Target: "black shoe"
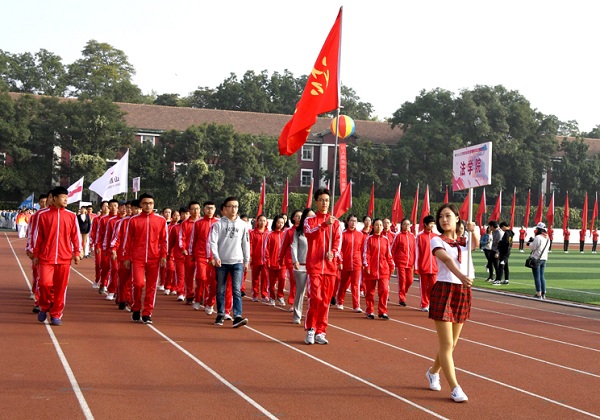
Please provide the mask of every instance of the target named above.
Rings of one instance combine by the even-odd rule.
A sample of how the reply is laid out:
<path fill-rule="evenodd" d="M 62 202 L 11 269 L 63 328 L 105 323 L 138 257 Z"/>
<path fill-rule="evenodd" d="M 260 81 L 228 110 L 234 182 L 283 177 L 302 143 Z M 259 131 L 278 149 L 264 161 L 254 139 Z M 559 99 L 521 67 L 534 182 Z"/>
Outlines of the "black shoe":
<path fill-rule="evenodd" d="M 509 280 L 505 280 L 501 281 L 502 286 L 503 285 L 505 285 L 509 284 Z"/>
<path fill-rule="evenodd" d="M 152 324 L 152 320 L 151 316 L 142 316 L 142 322 L 145 324 Z"/>
<path fill-rule="evenodd" d="M 132 312 L 132 316 L 131 317 L 133 322 L 140 322 L 141 316 L 141 315 L 140 311 L 134 311 L 136 312 Z"/>
<path fill-rule="evenodd" d="M 537 299 L 540 299 L 541 301 L 542 297 L 543 296 L 535 294 L 533 297 Z"/>
<path fill-rule="evenodd" d="M 214 324 L 217 325 L 223 325 L 224 321 L 224 315 L 219 314 L 216 318 Z"/>
<path fill-rule="evenodd" d="M 118 304 L 118 309 L 121 310 L 125 310 L 127 305 L 126 302 L 122 302 Z"/>
<path fill-rule="evenodd" d="M 406 307 L 407 305 L 405 301 L 400 301 L 399 304 L 401 306 Z"/>
<path fill-rule="evenodd" d="M 389 318 L 388 314 L 381 314 L 383 315 L 378 315 L 379 318 L 385 320 L 389 320 Z"/>
<path fill-rule="evenodd" d="M 336 298 L 334 297 L 332 297 L 330 304 L 332 305 L 336 305 L 337 303 Z"/>
<path fill-rule="evenodd" d="M 233 321 L 233 328 L 237 328 L 241 326 L 247 325 L 248 321 L 247 318 L 244 318 L 240 316 L 241 317 L 235 317 Z"/>
<path fill-rule="evenodd" d="M 243 291 L 239 292 L 241 293 L 241 297 L 245 297 L 246 295 L 245 291 Z"/>
<path fill-rule="evenodd" d="M 36 305 L 36 306 L 33 307 L 32 312 L 35 313 L 39 313 L 41 309 L 40 308 L 40 307 Z"/>
<path fill-rule="evenodd" d="M 368 314 L 365 316 L 369 319 L 375 319 L 375 318 L 374 314 Z"/>
<path fill-rule="evenodd" d="M 192 305 L 193 303 L 193 298 L 186 298 L 186 305 Z"/>

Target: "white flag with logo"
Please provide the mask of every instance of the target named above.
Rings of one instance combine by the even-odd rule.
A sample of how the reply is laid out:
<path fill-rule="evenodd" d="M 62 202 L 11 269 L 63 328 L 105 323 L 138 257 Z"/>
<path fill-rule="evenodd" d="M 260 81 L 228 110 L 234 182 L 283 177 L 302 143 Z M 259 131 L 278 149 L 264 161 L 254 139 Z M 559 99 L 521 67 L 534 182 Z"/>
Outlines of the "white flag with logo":
<path fill-rule="evenodd" d="M 119 161 L 108 170 L 105 173 L 102 177 L 96 180 L 90 185 L 89 189 L 95 192 L 105 200 L 110 200 L 115 195 L 121 193 L 126 193 L 128 189 L 128 156 L 129 150 L 128 150 Z"/>
<path fill-rule="evenodd" d="M 76 203 L 74 202 L 80 201 L 82 200 L 82 196 L 83 188 L 84 177 L 83 177 L 69 187 L 68 188 L 68 197 L 67 204 Z"/>

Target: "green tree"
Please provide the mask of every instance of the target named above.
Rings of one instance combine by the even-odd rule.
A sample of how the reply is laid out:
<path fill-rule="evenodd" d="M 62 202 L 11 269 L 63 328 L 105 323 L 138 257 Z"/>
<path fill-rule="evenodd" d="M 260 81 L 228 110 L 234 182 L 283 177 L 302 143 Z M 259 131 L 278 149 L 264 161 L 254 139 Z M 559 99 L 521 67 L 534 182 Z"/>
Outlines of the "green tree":
<path fill-rule="evenodd" d="M 19 54 L 11 54 L 0 50 L 0 73 L 3 83 L 10 91 L 55 96 L 61 96 L 65 90 L 65 77 L 66 71 L 64 66 L 60 57 L 42 48 L 39 52 L 32 54 L 28 52 Z"/>
<path fill-rule="evenodd" d="M 162 94 L 157 96 L 153 103 L 155 105 L 171 106 L 175 107 L 180 106 L 180 101 L 179 94 L 172 93 L 170 94 Z"/>
<path fill-rule="evenodd" d="M 586 191 L 591 192 L 596 190 L 600 185 L 600 161 L 595 157 L 591 158 L 587 156 L 589 147 L 584 141 L 582 137 L 571 140 L 564 138 L 560 145 L 561 158 L 553 162 L 552 175 L 551 179 L 555 189 L 555 199 L 559 202 L 563 202 L 568 191 L 570 200 L 575 203 L 583 203 L 584 198 Z"/>
<path fill-rule="evenodd" d="M 341 113 L 357 120 L 370 120 L 374 109 L 371 103 L 360 101 L 360 98 L 352 88 L 342 85 L 341 88 L 341 102 L 342 108 Z"/>

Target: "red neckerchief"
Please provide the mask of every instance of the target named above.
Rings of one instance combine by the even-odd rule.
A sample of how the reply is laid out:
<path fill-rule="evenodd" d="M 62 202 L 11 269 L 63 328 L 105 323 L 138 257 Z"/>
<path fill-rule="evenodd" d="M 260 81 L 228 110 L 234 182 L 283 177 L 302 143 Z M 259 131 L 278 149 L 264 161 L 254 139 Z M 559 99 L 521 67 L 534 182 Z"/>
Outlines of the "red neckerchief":
<path fill-rule="evenodd" d="M 444 235 L 440 235 L 440 238 L 446 243 L 452 247 L 457 247 L 457 258 L 459 263 L 461 263 L 461 246 L 466 246 L 466 238 L 464 237 L 459 237 L 458 239 L 454 240 L 453 240 L 449 238 Z"/>

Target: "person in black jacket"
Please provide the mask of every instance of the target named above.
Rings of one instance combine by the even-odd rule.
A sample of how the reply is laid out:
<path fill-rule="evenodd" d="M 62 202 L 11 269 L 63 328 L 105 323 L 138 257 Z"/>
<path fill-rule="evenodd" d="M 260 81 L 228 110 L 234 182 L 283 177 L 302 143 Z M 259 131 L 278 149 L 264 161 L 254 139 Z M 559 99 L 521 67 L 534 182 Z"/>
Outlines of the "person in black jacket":
<path fill-rule="evenodd" d="M 81 240 L 82 248 L 84 251 L 84 256 L 85 258 L 89 257 L 89 245 L 88 241 L 89 233 L 91 229 L 91 218 L 87 211 L 87 207 L 81 207 L 80 212 L 77 216 L 77 220 L 79 227 L 81 235 Z"/>
<path fill-rule="evenodd" d="M 500 284 L 509 284 L 509 259 L 513 241 L 514 233 L 506 222 L 501 222 L 499 226 L 504 233 L 501 239 L 498 244 L 499 260 L 498 269 L 498 273 L 496 281 L 500 281 Z M 502 280 L 503 274 L 504 276 L 504 280 Z"/>

